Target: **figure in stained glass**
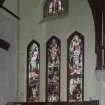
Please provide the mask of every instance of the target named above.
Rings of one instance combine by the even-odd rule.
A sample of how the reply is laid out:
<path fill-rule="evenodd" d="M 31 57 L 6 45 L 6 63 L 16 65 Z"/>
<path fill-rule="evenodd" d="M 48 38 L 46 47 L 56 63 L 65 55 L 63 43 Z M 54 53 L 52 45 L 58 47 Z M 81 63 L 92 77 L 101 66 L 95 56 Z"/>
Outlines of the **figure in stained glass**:
<path fill-rule="evenodd" d="M 44 17 L 55 16 L 65 16 L 63 15 L 67 14 L 68 10 L 68 0 L 46 0 L 44 7 Z"/>
<path fill-rule="evenodd" d="M 69 51 L 70 53 L 70 63 L 71 71 L 71 75 L 75 74 L 73 73 L 81 74 L 82 70 L 81 72 L 82 68 L 81 69 L 82 65 L 82 59 L 81 50 L 82 46 L 81 43 L 81 39 L 78 38 L 78 36 L 74 36 L 73 40 L 71 42 Z"/>
<path fill-rule="evenodd" d="M 59 84 L 60 80 L 60 41 L 55 37 L 53 37 L 48 41 L 47 46 L 47 101 L 50 102 L 55 102 L 59 101 L 59 100 L 60 94 L 59 96 L 60 90 L 59 92 L 60 86 L 59 87 L 60 82 Z"/>
<path fill-rule="evenodd" d="M 50 57 L 50 61 L 52 65 L 56 65 L 58 60 L 59 60 L 59 47 L 55 39 L 53 39 L 51 45 L 48 47 L 50 47 L 49 52 Z"/>
<path fill-rule="evenodd" d="M 81 36 L 81 34 L 77 32 L 75 33 L 70 37 L 69 36 L 68 43 L 68 101 L 81 101 L 83 98 L 83 92 L 82 94 L 83 86 L 83 68 L 84 70 L 83 66 L 83 62 L 84 50 L 84 43 L 83 36 Z"/>
<path fill-rule="evenodd" d="M 62 0 L 51 0 L 49 6 L 49 13 L 53 13 L 54 14 L 60 12 L 64 10 L 63 4 L 61 3 L 63 3 Z"/>
<path fill-rule="evenodd" d="M 28 53 L 27 51 L 28 57 L 28 63 L 27 61 L 28 65 L 28 69 L 27 74 L 28 72 L 27 77 L 28 77 L 27 80 L 28 81 L 27 84 L 27 101 L 38 102 L 39 100 L 39 66 L 40 64 L 39 59 L 40 61 L 39 56 L 39 44 L 37 42 L 33 41 L 32 41 L 30 45 L 29 43 L 28 49 Z"/>
<path fill-rule="evenodd" d="M 33 44 L 32 49 L 32 55 L 30 64 L 31 68 L 30 70 L 32 70 L 32 71 L 36 69 L 37 68 L 39 68 L 36 66 L 39 66 L 39 58 L 38 60 L 39 51 L 37 50 L 39 50 L 37 45 L 35 44 Z"/>

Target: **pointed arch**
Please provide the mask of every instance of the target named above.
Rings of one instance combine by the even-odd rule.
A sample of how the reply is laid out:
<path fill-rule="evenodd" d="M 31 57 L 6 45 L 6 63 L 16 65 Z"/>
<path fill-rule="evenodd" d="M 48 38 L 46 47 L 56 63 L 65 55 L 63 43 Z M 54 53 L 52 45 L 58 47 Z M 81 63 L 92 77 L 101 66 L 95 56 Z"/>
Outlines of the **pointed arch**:
<path fill-rule="evenodd" d="M 46 46 L 46 101 L 49 102 L 56 102 L 60 101 L 60 72 L 61 62 L 60 64 L 61 60 L 61 43 L 60 39 L 55 36 L 53 36 L 47 41 Z"/>
<path fill-rule="evenodd" d="M 80 33 L 76 31 L 75 32 L 71 34 L 67 40 L 67 101 L 70 102 L 75 101 L 75 102 L 79 101 L 83 101 L 84 93 L 84 36 Z"/>
<path fill-rule="evenodd" d="M 32 40 L 27 47 L 27 101 L 34 102 L 38 102 L 39 100 L 39 91 L 40 85 L 39 87 L 40 82 L 39 84 L 40 80 L 40 46 L 38 42 L 34 40 Z"/>

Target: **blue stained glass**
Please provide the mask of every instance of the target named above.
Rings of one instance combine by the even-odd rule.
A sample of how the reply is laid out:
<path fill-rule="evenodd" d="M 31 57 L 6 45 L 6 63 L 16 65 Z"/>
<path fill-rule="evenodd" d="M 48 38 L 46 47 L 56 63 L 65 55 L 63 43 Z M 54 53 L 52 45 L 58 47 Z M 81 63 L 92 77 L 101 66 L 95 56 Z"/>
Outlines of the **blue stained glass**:
<path fill-rule="evenodd" d="M 40 51 L 39 46 L 39 44 L 37 42 L 33 41 L 29 44 L 28 49 L 28 54 L 27 52 L 28 56 L 28 63 L 27 61 L 28 65 L 28 69 L 27 74 L 28 72 L 27 78 L 28 82 L 27 83 L 27 101 L 36 102 L 40 101 L 39 100 L 39 76 L 40 70 L 39 72 L 40 67 L 39 69 L 40 63 L 40 59 L 39 54 L 40 56 L 39 49 Z"/>

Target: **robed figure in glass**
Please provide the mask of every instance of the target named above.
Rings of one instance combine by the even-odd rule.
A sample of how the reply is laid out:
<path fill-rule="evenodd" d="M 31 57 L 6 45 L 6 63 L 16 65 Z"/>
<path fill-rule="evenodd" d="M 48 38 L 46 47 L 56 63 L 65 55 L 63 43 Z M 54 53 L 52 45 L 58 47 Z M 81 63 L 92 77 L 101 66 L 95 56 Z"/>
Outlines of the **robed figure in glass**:
<path fill-rule="evenodd" d="M 49 102 L 55 102 L 59 101 L 60 97 L 60 57 L 61 53 L 60 46 L 60 40 L 57 38 L 53 36 L 52 38 L 48 40 L 47 45 L 46 54 L 47 52 L 47 58 L 46 62 L 47 61 L 46 63 L 47 67 L 46 65 L 47 70 L 47 74 L 46 83 L 47 81 L 46 88 L 46 95 L 47 93 L 46 98 L 46 100 Z"/>
<path fill-rule="evenodd" d="M 36 41 L 32 41 L 29 45 L 28 47 L 27 54 L 27 101 L 36 102 L 40 101 L 39 100 L 39 80 L 40 76 L 39 78 L 40 70 L 39 72 L 40 68 L 40 53 L 39 49 L 40 51 L 39 45 Z"/>
<path fill-rule="evenodd" d="M 68 39 L 68 62 L 67 60 L 68 70 L 67 69 L 68 73 L 67 75 L 68 81 L 68 100 L 69 102 L 74 101 L 82 101 L 83 99 L 83 81 L 84 77 L 83 79 L 84 75 L 83 77 L 84 63 L 84 39 L 82 35 L 80 33 L 76 32 L 72 34 Z"/>

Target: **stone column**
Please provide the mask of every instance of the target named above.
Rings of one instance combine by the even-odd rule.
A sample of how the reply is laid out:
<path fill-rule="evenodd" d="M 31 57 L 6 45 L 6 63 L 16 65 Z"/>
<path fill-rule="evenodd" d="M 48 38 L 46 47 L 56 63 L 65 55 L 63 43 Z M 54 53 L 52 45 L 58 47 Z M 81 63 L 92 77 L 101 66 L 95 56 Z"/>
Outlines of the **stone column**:
<path fill-rule="evenodd" d="M 99 105 L 105 105 L 105 70 L 96 70 L 96 78 L 99 82 L 100 86 L 99 87 Z"/>
<path fill-rule="evenodd" d="M 100 97 L 99 102 L 100 100 L 100 105 L 105 105 L 105 80 L 101 79 L 100 82 Z"/>

